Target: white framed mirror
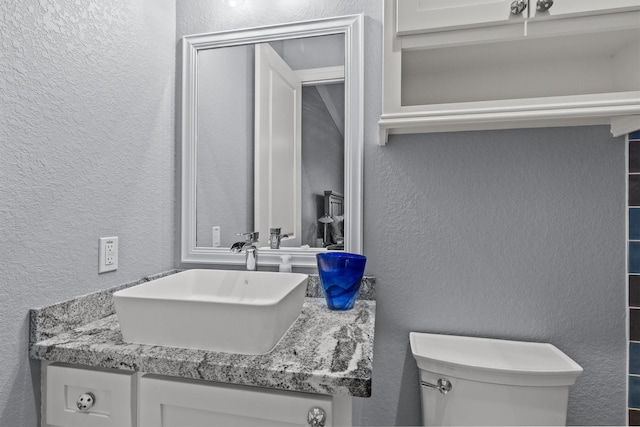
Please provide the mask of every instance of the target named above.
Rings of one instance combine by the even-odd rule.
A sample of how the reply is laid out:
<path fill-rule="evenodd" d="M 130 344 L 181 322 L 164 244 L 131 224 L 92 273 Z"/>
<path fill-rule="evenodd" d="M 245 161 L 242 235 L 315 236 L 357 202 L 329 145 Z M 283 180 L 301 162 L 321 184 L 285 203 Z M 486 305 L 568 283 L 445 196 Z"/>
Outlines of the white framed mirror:
<path fill-rule="evenodd" d="M 230 252 L 231 242 L 243 240 L 235 234 L 260 231 L 258 266 L 279 265 L 282 255 L 291 255 L 291 265 L 299 267 L 315 267 L 317 252 L 335 248 L 356 253 L 362 253 L 363 78 L 363 41 L 362 14 L 340 17 L 188 36 L 182 39 L 182 103 L 181 262 L 186 263 L 211 264 L 245 264 L 245 255 Z M 263 147 L 279 144 L 260 142 L 261 124 L 267 116 L 275 119 L 285 111 L 312 110 L 320 104 L 330 123 L 302 125 L 294 117 L 292 129 L 280 132 L 295 134 L 301 129 L 314 129 L 320 140 L 296 146 L 286 138 L 288 148 L 284 151 L 281 146 L 268 150 Z M 274 53 L 282 58 L 294 72 L 301 86 L 274 98 L 278 100 L 287 97 L 294 99 L 292 106 L 280 105 L 267 111 L 259 106 L 265 103 L 258 92 L 274 93 L 274 88 L 265 88 L 257 74 L 264 65 L 264 57 Z M 285 236 L 279 249 L 270 249 L 267 243 L 271 226 L 281 228 Z M 270 121 L 266 127 L 272 135 L 275 124 Z"/>

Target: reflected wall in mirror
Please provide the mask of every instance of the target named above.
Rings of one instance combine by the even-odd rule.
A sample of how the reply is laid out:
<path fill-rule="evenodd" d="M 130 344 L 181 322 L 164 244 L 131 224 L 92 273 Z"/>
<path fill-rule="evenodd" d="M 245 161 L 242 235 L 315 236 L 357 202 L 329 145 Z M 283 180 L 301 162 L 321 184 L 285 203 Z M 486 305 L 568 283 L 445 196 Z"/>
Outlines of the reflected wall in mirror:
<path fill-rule="evenodd" d="M 260 245 L 266 247 L 270 228 L 278 227 L 285 236 L 280 244 L 285 247 L 317 246 L 323 242 L 317 220 L 324 215 L 324 191 L 328 189 L 343 194 L 344 169 L 344 35 L 332 35 L 202 50 L 198 52 L 197 89 L 198 110 L 196 184 L 196 247 L 229 247 L 238 240 L 237 233 L 254 230 L 260 232 Z M 214 239 L 214 227 L 219 227 L 220 238 Z"/>
<path fill-rule="evenodd" d="M 253 97 L 254 85 L 253 60 L 254 50 L 252 45 L 246 45 L 200 50 L 197 55 L 197 86 L 196 173 L 196 245 L 200 247 L 214 247 L 212 227 L 220 227 L 220 239 L 216 245 L 230 247 L 238 238 L 234 234 L 253 230 L 253 136 L 254 104 Z"/>
<path fill-rule="evenodd" d="M 183 39 L 183 101 L 182 262 L 235 264 L 244 262 L 243 255 L 229 253 L 229 247 L 240 239 L 236 234 L 254 230 L 260 232 L 260 247 L 268 246 L 269 228 L 278 226 L 287 237 L 282 239 L 280 251 L 260 250 L 259 265 L 272 265 L 280 262 L 280 255 L 292 254 L 292 264 L 300 266 L 315 266 L 315 252 L 328 248 L 361 252 L 362 242 L 362 100 L 361 15 L 235 31 L 188 36 Z M 338 195 L 341 201 L 339 211 L 336 202 Z M 219 238 L 215 236 L 215 227 L 219 227 Z"/>

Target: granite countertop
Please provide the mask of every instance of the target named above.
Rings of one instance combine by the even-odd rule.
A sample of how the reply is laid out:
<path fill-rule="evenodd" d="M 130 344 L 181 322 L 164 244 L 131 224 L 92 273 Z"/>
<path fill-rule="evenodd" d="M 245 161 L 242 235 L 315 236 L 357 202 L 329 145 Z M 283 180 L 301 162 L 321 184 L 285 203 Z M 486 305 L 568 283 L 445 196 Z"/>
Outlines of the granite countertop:
<path fill-rule="evenodd" d="M 96 367 L 122 369 L 170 376 L 313 393 L 367 397 L 371 395 L 372 361 L 376 305 L 375 298 L 375 279 L 368 277 L 364 279 L 360 297 L 351 311 L 332 311 L 327 308 L 316 276 L 311 275 L 301 315 L 270 353 L 263 355 L 246 355 L 158 346 L 123 343 L 117 316 L 114 311 L 111 296 L 115 291 L 176 272 L 171 271 L 107 290 L 31 311 L 30 358 Z"/>

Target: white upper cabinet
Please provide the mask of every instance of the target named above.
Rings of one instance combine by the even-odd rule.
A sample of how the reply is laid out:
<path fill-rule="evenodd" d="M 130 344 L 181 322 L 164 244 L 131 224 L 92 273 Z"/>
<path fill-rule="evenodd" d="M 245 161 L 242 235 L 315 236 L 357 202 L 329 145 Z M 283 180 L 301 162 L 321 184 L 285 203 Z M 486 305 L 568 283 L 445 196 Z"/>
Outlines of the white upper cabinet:
<path fill-rule="evenodd" d="M 610 125 L 614 136 L 640 129 L 640 0 L 527 0 L 507 2 L 498 0 L 385 0 L 384 18 L 383 113 L 379 122 L 380 144 L 385 145 L 390 134 L 605 124 Z"/>
<path fill-rule="evenodd" d="M 512 14 L 510 10 L 511 0 L 397 0 L 397 34 L 402 35 L 444 30 L 449 30 L 473 26 L 479 26 L 522 22 L 523 18 L 528 16 L 528 8 L 517 14 Z M 522 0 L 522 4 L 526 6 L 526 0 Z"/>
<path fill-rule="evenodd" d="M 530 16 L 535 17 L 566 17 L 569 15 L 585 15 L 606 13 L 630 11 L 638 8 L 639 3 L 638 0 L 554 0 L 552 5 L 546 10 L 544 6 L 544 0 L 541 0 L 542 8 L 537 8 L 538 0 L 528 0 L 531 4 L 531 9 Z"/>

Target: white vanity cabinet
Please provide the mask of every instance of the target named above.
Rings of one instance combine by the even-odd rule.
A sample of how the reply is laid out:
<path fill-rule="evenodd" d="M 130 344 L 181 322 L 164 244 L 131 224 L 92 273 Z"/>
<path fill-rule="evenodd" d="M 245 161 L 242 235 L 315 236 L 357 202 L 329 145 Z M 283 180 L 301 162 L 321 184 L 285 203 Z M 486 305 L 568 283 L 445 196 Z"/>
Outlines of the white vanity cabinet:
<path fill-rule="evenodd" d="M 82 369 L 69 365 L 57 363 L 51 364 L 43 364 L 42 379 L 42 409 L 43 427 L 135 427 L 136 399 L 136 373 L 127 371 L 92 369 Z M 78 403 L 83 396 L 90 396 L 90 402 L 81 402 L 82 409 L 78 407 Z"/>
<path fill-rule="evenodd" d="M 256 387 L 238 386 L 200 381 L 192 381 L 149 375 L 144 375 L 140 382 L 139 419 L 140 427 L 224 426 L 304 426 L 310 424 L 309 419 L 315 417 L 322 426 L 351 425 L 351 411 L 350 398 L 346 397 L 337 398 L 330 396 L 265 389 Z"/>
<path fill-rule="evenodd" d="M 351 426 L 351 396 L 334 396 L 276 390 L 257 387 L 242 386 L 116 370 L 107 370 L 55 363 L 43 363 L 42 425 L 46 427 L 177 427 L 200 426 L 305 426 L 317 420 L 319 426 Z M 92 404 L 87 408 L 80 409 L 77 404 L 81 396 L 91 396 Z"/>
<path fill-rule="evenodd" d="M 384 19 L 383 110 L 379 124 L 381 145 L 387 143 L 388 134 L 536 127 L 609 124 L 615 136 L 640 129 L 640 0 L 558 0 L 546 11 L 536 11 L 537 0 L 522 0 L 527 6 L 521 13 L 511 14 L 512 2 L 497 0 L 385 0 Z"/>

